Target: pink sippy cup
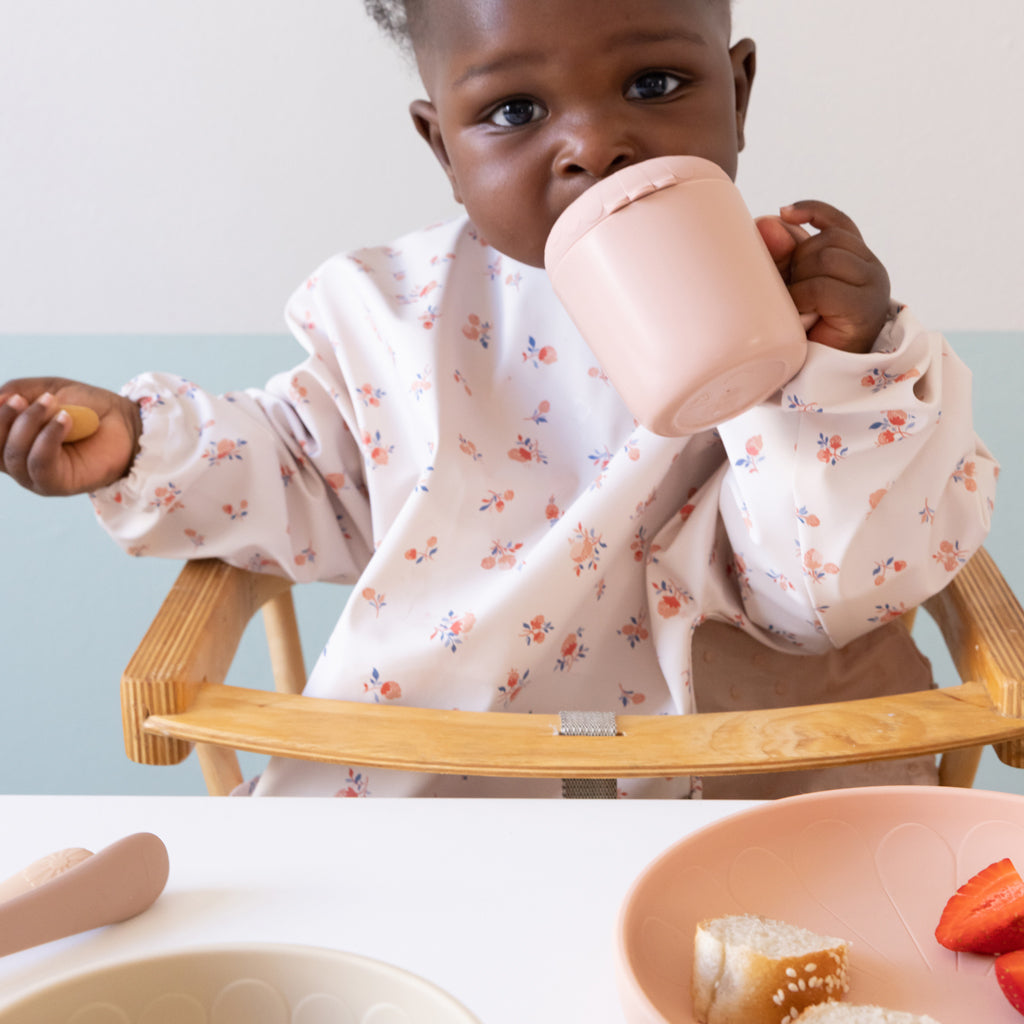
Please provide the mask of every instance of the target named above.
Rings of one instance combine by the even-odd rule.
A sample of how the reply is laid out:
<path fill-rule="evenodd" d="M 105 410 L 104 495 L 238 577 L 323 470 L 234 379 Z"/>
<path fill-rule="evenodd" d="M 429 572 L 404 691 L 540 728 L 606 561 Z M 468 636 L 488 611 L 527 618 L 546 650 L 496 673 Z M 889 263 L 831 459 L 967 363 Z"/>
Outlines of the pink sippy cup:
<path fill-rule="evenodd" d="M 641 424 L 660 436 L 683 436 L 713 426 L 768 398 L 797 373 L 806 356 L 807 340 L 799 315 L 736 186 L 722 169 L 704 158 L 678 156 L 652 159 L 623 169 L 591 186 L 559 216 L 546 243 L 545 265 L 555 291 L 629 409 Z"/>

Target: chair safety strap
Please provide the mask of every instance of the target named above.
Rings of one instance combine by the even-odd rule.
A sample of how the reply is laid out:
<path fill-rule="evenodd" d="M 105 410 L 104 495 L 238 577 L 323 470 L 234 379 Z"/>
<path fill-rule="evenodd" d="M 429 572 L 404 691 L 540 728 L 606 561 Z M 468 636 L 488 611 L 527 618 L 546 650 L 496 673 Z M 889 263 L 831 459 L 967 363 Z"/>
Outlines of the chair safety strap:
<path fill-rule="evenodd" d="M 617 732 L 615 714 L 611 712 L 577 711 L 561 711 L 559 734 L 565 736 L 615 736 Z M 617 795 L 617 780 L 613 778 L 607 779 L 562 779 L 562 799 L 615 799 Z"/>

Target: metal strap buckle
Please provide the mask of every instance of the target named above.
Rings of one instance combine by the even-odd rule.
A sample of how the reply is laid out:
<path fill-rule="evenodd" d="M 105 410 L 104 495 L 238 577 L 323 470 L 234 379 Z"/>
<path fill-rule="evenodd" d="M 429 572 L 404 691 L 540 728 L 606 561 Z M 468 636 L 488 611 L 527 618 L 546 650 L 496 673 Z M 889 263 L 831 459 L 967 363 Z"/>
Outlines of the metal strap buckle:
<path fill-rule="evenodd" d="M 579 711 L 562 711 L 559 716 L 560 720 L 559 734 L 565 736 L 615 736 L 617 732 L 615 714 L 611 712 Z M 615 799 L 617 795 L 617 779 L 562 779 L 562 799 Z"/>

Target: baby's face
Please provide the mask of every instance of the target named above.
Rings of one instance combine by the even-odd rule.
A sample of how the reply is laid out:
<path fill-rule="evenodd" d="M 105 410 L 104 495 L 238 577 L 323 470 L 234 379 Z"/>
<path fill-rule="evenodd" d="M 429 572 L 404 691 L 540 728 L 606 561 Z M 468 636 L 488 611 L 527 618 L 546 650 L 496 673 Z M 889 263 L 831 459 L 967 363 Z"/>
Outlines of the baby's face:
<path fill-rule="evenodd" d="M 696 155 L 712 160 L 734 177 L 754 64 L 754 44 L 744 40 L 730 49 L 727 3 L 708 0 L 425 0 L 426 25 L 416 39 L 417 60 L 430 100 L 412 104 L 413 118 L 447 173 L 456 196 L 489 243 L 516 260 L 541 267 L 548 232 L 566 206 L 597 180 L 629 164 L 662 155 Z"/>

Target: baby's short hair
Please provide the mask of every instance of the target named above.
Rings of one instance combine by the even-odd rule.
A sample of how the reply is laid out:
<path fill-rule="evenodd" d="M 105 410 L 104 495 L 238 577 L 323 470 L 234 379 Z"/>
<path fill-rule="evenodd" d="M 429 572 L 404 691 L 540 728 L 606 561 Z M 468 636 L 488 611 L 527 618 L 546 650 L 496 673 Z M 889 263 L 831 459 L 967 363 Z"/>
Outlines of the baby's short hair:
<path fill-rule="evenodd" d="M 417 0 L 364 0 L 365 9 L 387 35 L 404 47 L 411 45 L 410 8 L 415 8 Z"/>
<path fill-rule="evenodd" d="M 421 0 L 364 0 L 364 5 L 367 11 L 385 33 L 404 48 L 411 47 L 414 31 L 414 21 L 423 4 Z M 712 5 L 724 4 L 730 7 L 733 0 L 707 0 Z"/>

